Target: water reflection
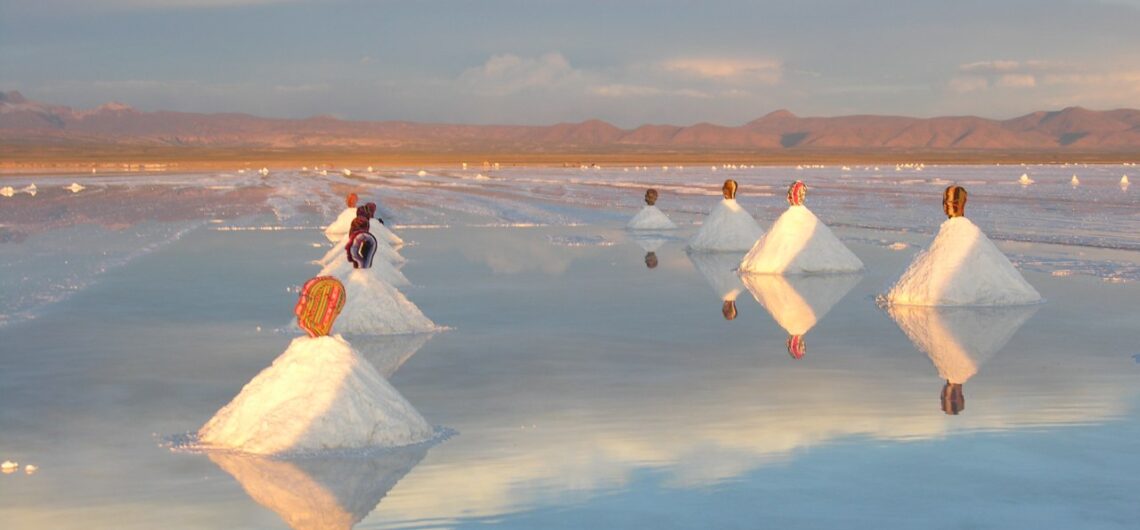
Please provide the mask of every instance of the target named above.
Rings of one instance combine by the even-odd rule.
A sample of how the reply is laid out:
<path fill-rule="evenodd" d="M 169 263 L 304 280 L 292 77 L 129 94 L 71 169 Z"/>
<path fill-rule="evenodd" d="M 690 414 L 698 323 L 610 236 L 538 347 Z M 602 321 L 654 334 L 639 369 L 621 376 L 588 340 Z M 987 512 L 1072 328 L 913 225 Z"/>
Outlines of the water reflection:
<path fill-rule="evenodd" d="M 999 352 L 1022 325 L 1038 310 L 1039 305 L 1008 307 L 944 307 L 888 306 L 888 313 L 917 349 L 930 358 L 942 379 L 946 381 L 940 396 L 942 410 L 949 415 L 956 415 L 965 409 L 964 384 L 977 373 L 981 366 Z"/>
<path fill-rule="evenodd" d="M 370 362 L 385 379 L 389 378 L 424 346 L 434 335 L 433 332 L 414 334 L 391 335 L 385 336 L 356 336 L 347 338 L 355 350 Z"/>
<path fill-rule="evenodd" d="M 373 457 L 308 458 L 285 460 L 229 453 L 209 453 L 210 460 L 236 479 L 254 501 L 274 512 L 293 529 L 349 529 L 373 511 L 388 492 L 424 458 L 429 447 L 425 444 L 394 449 Z"/>
<path fill-rule="evenodd" d="M 648 269 L 653 269 L 658 266 L 659 260 L 656 253 L 671 237 L 658 233 L 650 232 L 648 233 L 640 233 L 632 234 L 630 237 L 641 249 L 645 251 L 644 262 Z"/>
<path fill-rule="evenodd" d="M 745 287 L 736 271 L 737 267 L 742 259 L 743 253 L 732 252 L 730 253 L 687 253 L 688 258 L 717 294 L 722 302 L 721 311 L 725 320 L 734 320 L 737 315 L 736 299 Z"/>
<path fill-rule="evenodd" d="M 742 274 L 741 279 L 753 297 L 789 335 L 786 344 L 788 352 L 794 359 L 801 359 L 808 350 L 803 336 L 816 325 L 862 278 L 861 274 L 826 275 L 814 276 L 789 276 L 765 274 Z"/>

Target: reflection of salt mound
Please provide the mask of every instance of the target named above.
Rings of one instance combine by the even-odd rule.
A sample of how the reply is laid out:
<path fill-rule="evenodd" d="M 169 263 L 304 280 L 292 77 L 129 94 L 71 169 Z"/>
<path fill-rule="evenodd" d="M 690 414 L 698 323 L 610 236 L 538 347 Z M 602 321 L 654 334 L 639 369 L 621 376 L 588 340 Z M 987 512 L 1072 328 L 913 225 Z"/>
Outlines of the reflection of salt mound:
<path fill-rule="evenodd" d="M 634 230 L 666 230 L 675 229 L 676 225 L 662 212 L 655 206 L 651 205 L 647 205 L 627 223 L 627 228 Z"/>
<path fill-rule="evenodd" d="M 780 274 L 855 272 L 863 269 L 863 264 L 806 206 L 794 205 L 788 208 L 755 244 L 739 265 L 742 272 Z"/>
<path fill-rule="evenodd" d="M 323 267 L 338 261 L 347 261 L 345 247 L 348 242 L 347 234 L 325 253 L 325 255 L 316 262 Z M 406 259 L 402 256 L 393 248 L 386 244 L 377 244 L 373 262 L 374 264 L 381 261 L 395 265 L 401 265 L 406 263 Z M 376 237 L 378 242 L 384 241 L 374 229 L 369 231 Z"/>
<path fill-rule="evenodd" d="M 432 437 L 432 429 L 418 412 L 366 361 L 341 336 L 297 337 L 282 355 L 249 382 L 233 400 L 219 411 L 199 432 L 199 440 L 204 445 L 260 454 L 402 446 L 424 441 Z"/>
<path fill-rule="evenodd" d="M 249 455 L 214 453 L 208 455 L 213 462 L 235 478 L 254 501 L 278 514 L 291 528 L 302 530 L 331 529 L 349 529 L 373 511 L 386 494 L 423 459 L 427 451 L 426 444 L 395 449 L 380 456 L 368 458 L 305 458 L 285 460 Z"/>
<path fill-rule="evenodd" d="M 382 260 L 374 260 L 370 269 L 354 269 L 353 264 L 346 259 L 342 248 L 340 260 L 335 260 L 321 269 L 317 276 L 333 276 L 343 282 L 352 271 L 357 270 L 367 271 L 386 283 L 397 287 L 411 285 L 403 273 L 392 265 Z M 387 246 L 380 244 L 377 248 L 384 248 Z"/>
<path fill-rule="evenodd" d="M 399 368 L 419 351 L 435 334 L 429 333 L 420 333 L 372 337 L 352 337 L 352 344 L 355 349 L 378 370 L 380 374 L 386 378 L 390 378 Z"/>
<path fill-rule="evenodd" d="M 930 247 L 917 255 L 907 270 L 886 296 L 892 304 L 933 306 L 940 305 L 967 305 L 988 306 L 1015 305 L 1039 302 L 1042 297 L 1022 276 L 1002 253 L 977 226 L 964 217 L 955 217 L 944 222 Z"/>
<path fill-rule="evenodd" d="M 817 276 L 797 276 L 789 277 L 766 274 L 742 274 L 741 279 L 756 301 L 765 308 L 777 323 L 791 335 L 796 336 L 804 335 L 838 303 L 863 277 L 858 274 L 848 274 Z"/>
<path fill-rule="evenodd" d="M 951 383 L 962 384 L 976 374 L 979 368 L 1005 346 L 1013 335 L 1037 310 L 1038 306 L 971 308 L 945 308 L 902 306 L 888 306 L 889 314 L 918 350 L 928 355 L 938 370 L 940 377 Z"/>
<path fill-rule="evenodd" d="M 661 234 L 645 233 L 632 234 L 631 239 L 646 252 L 654 252 L 661 248 L 670 238 Z"/>
<path fill-rule="evenodd" d="M 689 249 L 696 251 L 723 252 L 743 252 L 748 251 L 762 234 L 763 230 L 751 215 L 733 199 L 724 199 L 706 218 L 700 229 L 689 242 Z"/>
<path fill-rule="evenodd" d="M 357 208 L 345 208 L 333 222 L 326 227 L 324 233 L 330 242 L 336 242 L 346 237 L 351 227 L 351 223 L 357 216 Z"/>
<path fill-rule="evenodd" d="M 346 303 L 334 328 L 341 333 L 379 335 L 426 332 L 436 330 L 435 324 L 422 313 L 419 308 L 395 288 L 377 278 L 366 269 L 358 269 L 350 272 L 343 281 L 346 291 Z"/>
<path fill-rule="evenodd" d="M 371 227 L 370 230 L 379 241 L 384 241 L 393 247 L 398 248 L 404 244 L 404 241 L 385 225 L 386 224 L 375 221 Z"/>
<path fill-rule="evenodd" d="M 705 279 L 723 301 L 734 301 L 744 289 L 744 285 L 736 272 L 736 268 L 740 260 L 740 253 L 692 253 L 687 255 L 698 271 Z"/>

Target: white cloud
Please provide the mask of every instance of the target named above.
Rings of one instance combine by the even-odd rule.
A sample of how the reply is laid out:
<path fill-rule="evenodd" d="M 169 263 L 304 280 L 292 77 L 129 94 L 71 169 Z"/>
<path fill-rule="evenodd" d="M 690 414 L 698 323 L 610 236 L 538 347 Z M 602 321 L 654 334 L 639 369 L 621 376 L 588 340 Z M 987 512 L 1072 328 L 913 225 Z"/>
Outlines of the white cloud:
<path fill-rule="evenodd" d="M 783 79 L 783 62 L 771 59 L 696 58 L 672 58 L 661 63 L 661 67 L 667 72 L 675 73 L 702 78 L 721 81 L 758 82 L 764 84 L 777 84 Z"/>
<path fill-rule="evenodd" d="M 559 53 L 551 52 L 536 58 L 525 58 L 512 54 L 495 55 L 488 59 L 482 66 L 468 69 L 459 76 L 459 82 L 472 92 L 483 95 L 505 96 L 528 90 L 546 90 L 566 87 L 581 83 L 584 73 L 573 68 L 565 57 Z"/>
<path fill-rule="evenodd" d="M 983 73 L 1006 72 L 1017 70 L 1021 67 L 1019 61 L 1005 60 L 991 60 L 989 61 L 981 61 L 963 64 L 959 66 L 959 70 L 963 72 L 978 72 Z"/>

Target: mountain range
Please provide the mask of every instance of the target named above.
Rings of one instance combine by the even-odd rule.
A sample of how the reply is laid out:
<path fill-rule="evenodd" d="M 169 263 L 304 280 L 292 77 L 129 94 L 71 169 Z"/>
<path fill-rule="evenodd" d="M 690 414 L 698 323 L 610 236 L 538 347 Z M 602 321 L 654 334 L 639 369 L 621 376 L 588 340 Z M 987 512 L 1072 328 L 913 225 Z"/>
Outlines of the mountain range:
<path fill-rule="evenodd" d="M 971 116 L 923 118 L 870 115 L 831 117 L 799 117 L 786 110 L 776 111 L 737 127 L 702 123 L 691 125 L 645 125 L 627 130 L 599 120 L 541 126 L 499 125 L 468 125 L 395 121 L 353 121 L 324 116 L 301 119 L 275 119 L 237 113 L 209 114 L 165 111 L 145 112 L 120 103 L 109 103 L 93 109 L 82 110 L 30 100 L 14 91 L 0 94 L 0 142 L 25 145 L 48 144 L 227 147 L 284 149 L 307 148 L 367 149 L 371 150 L 547 152 L 713 150 L 755 151 L 868 150 L 912 150 L 1140 152 L 1140 109 L 1096 111 L 1074 106 L 1057 111 L 1041 111 L 1002 121 Z"/>

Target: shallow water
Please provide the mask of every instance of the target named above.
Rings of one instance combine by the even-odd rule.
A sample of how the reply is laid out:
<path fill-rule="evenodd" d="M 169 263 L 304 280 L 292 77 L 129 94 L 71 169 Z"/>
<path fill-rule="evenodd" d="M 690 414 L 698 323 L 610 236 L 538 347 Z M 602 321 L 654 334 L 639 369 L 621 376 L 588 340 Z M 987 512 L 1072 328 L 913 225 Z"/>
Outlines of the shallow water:
<path fill-rule="evenodd" d="M 864 274 L 827 283 L 742 281 L 731 272 L 732 256 L 688 256 L 682 246 L 711 204 L 722 172 L 705 175 L 699 192 L 659 202 L 683 229 L 659 238 L 630 236 L 620 227 L 636 210 L 641 180 L 629 179 L 631 190 L 604 184 L 556 184 L 579 170 L 518 172 L 456 191 L 441 176 L 376 191 L 406 245 L 407 296 L 447 332 L 357 343 L 425 418 L 455 435 L 434 445 L 343 458 L 278 461 L 174 450 L 171 438 L 198 428 L 287 346 L 295 288 L 314 273 L 327 245 L 316 226 L 335 213 L 338 187 L 281 176 L 287 186 L 250 182 L 269 191 L 247 216 L 195 209 L 174 220 L 141 213 L 130 229 L 103 228 L 111 239 L 90 236 L 78 220 L 40 230 L 18 227 L 27 237 L 0 245 L 6 256 L 41 256 L 51 267 L 4 262 L 24 275 L 85 280 L 61 297 L 23 281 L 3 285 L 3 303 L 39 297 L 23 317 L 0 327 L 0 459 L 39 466 L 37 473 L 0 474 L 0 516 L 5 528 L 340 528 L 568 527 L 959 527 L 1131 528 L 1139 516 L 1140 452 L 1134 442 L 1140 434 L 1140 290 L 1127 274 L 1140 263 L 1135 190 L 1123 192 L 1108 178 L 1081 177 L 1093 199 L 1067 201 L 1068 181 L 1054 189 L 1014 186 L 1020 166 L 1011 177 L 970 188 L 983 230 L 1015 234 L 997 242 L 1048 301 L 1031 309 L 893 315 L 874 304 L 938 225 L 938 197 L 886 214 L 840 188 L 841 174 L 824 179 L 808 202 L 868 266 Z M 743 195 L 741 201 L 767 226 L 783 208 L 775 172 L 740 179 L 771 180 L 772 197 Z M 788 331 L 802 332 L 804 303 L 816 313 L 801 360 L 788 354 Z M 123 256 L 96 272 L 69 264 L 104 247 Z M 946 377 L 961 381 L 963 407 L 956 416 L 942 412 Z M 869 197 L 890 201 L 902 185 L 937 192 L 942 183 L 895 183 L 868 188 Z M 1031 201 L 987 212 L 987 185 L 1010 197 L 1036 193 Z M 101 189 L 127 198 L 111 201 L 130 211 L 130 190 L 110 181 Z M 196 186 L 192 177 L 173 176 L 161 186 Z M 725 299 L 735 297 L 736 319 L 725 320 Z M 129 241 L 165 241 L 139 253 Z M 71 245 L 34 244 L 40 239 L 73 241 Z M 1060 225 L 1080 241 L 1061 240 Z"/>

